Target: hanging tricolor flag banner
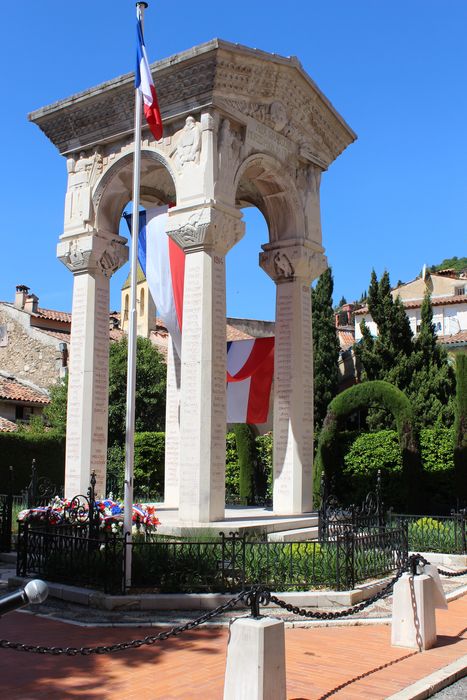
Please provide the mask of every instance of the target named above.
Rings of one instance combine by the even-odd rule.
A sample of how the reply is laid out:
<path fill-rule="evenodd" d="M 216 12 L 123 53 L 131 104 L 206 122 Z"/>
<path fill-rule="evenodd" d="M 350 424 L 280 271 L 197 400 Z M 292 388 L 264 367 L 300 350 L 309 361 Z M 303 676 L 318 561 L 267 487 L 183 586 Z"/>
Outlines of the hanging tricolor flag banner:
<path fill-rule="evenodd" d="M 144 42 L 141 20 L 138 16 L 137 21 L 137 55 L 135 75 L 135 88 L 141 92 L 143 101 L 145 118 L 154 137 L 157 140 L 161 139 L 163 132 L 162 121 L 156 92 L 149 66 L 149 63 Z"/>
<path fill-rule="evenodd" d="M 261 424 L 266 422 L 268 418 L 270 397 L 274 367 L 274 337 L 266 337 L 232 341 L 227 343 L 227 423 L 238 423 Z"/>
<path fill-rule="evenodd" d="M 180 358 L 181 357 L 185 256 L 184 251 L 167 235 L 168 205 L 140 211 L 139 217 L 138 261 L 146 278 L 151 295 L 156 306 L 156 311 L 169 332 Z M 227 341 L 227 423 L 240 423 L 261 424 L 267 422 L 274 367 L 274 337 Z M 125 215 L 128 225 L 131 231 L 131 215 Z"/>
<path fill-rule="evenodd" d="M 181 358 L 181 334 L 182 324 L 185 257 L 183 250 L 167 235 L 168 206 L 162 206 L 139 212 L 138 261 L 148 283 L 149 290 L 156 306 L 157 314 L 163 322 L 171 336 L 178 354 Z M 131 215 L 125 215 L 128 224 L 131 230 Z"/>

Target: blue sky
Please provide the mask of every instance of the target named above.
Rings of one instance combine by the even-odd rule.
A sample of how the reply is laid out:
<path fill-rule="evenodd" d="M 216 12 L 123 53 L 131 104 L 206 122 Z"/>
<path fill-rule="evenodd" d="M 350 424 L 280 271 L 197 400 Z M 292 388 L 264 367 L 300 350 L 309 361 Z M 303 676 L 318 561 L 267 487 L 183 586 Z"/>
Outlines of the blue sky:
<path fill-rule="evenodd" d="M 145 37 L 151 62 L 216 37 L 288 56 L 297 55 L 305 68 L 359 137 L 323 175 L 321 188 L 323 241 L 335 279 L 335 298 L 356 299 L 367 286 L 372 267 L 380 274 L 388 268 L 392 282 L 412 280 L 424 265 L 467 252 L 467 41 L 467 2 L 463 0 L 315 0 L 248 0 L 163 3 L 152 1 L 146 14 Z M 134 0 L 82 0 L 78 3 L 44 0 L 40 2 L 3 3 L 0 12 L 0 58 L 5 80 L 1 127 L 3 137 L 1 179 L 2 204 L 0 300 L 13 300 L 15 284 L 27 284 L 39 296 L 41 306 L 69 310 L 71 306 L 72 275 L 55 259 L 55 249 L 62 227 L 67 164 L 36 126 L 27 122 L 26 113 L 134 69 Z M 261 243 L 267 242 L 267 232 L 259 214 L 251 210 L 246 213 L 247 232 L 244 240 L 228 255 L 228 315 L 272 319 L 274 314 L 274 286 L 256 264 Z M 112 308 L 119 307 L 119 288 L 126 269 L 112 279 Z"/>

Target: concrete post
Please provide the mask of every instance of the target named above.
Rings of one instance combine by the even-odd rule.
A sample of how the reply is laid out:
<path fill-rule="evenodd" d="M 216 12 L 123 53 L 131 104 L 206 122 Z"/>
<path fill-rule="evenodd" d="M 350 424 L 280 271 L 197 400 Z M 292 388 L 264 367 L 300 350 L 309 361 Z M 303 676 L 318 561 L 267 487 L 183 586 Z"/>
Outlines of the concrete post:
<path fill-rule="evenodd" d="M 267 617 L 259 618 L 241 618 L 234 621 L 231 626 L 229 632 L 224 691 L 224 700 L 286 700 L 285 637 L 284 630 L 284 622 L 279 620 Z"/>

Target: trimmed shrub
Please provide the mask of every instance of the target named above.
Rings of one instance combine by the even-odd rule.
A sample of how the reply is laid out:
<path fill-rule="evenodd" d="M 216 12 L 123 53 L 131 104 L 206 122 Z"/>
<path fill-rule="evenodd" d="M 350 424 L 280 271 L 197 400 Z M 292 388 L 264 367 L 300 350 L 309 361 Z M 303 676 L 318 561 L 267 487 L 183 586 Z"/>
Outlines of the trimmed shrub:
<path fill-rule="evenodd" d="M 267 501 L 272 499 L 273 464 L 273 437 L 272 433 L 266 433 L 265 435 L 257 436 L 255 441 L 257 460 L 257 478 L 258 482 L 257 491 L 259 496 Z"/>
<path fill-rule="evenodd" d="M 0 482 L 0 491 L 5 493 L 8 481 L 8 469 L 11 464 L 14 469 L 14 477 L 13 488 L 15 493 L 19 493 L 28 486 L 30 480 L 32 459 L 36 460 L 38 478 L 46 477 L 58 487 L 63 485 L 64 481 L 65 453 L 65 441 L 63 436 L 59 436 L 51 432 L 42 433 L 22 431 L 14 433 L 0 433 L 0 451 L 1 459 Z"/>
<path fill-rule="evenodd" d="M 411 404 L 403 392 L 387 382 L 378 380 L 365 382 L 349 388 L 334 398 L 329 407 L 318 442 L 317 458 L 315 463 L 314 486 L 314 499 L 316 504 L 320 499 L 320 487 L 321 475 L 324 471 L 328 480 L 337 475 L 338 471 L 338 463 L 336 451 L 338 442 L 337 435 L 344 418 L 358 410 L 375 405 L 384 405 L 393 415 L 395 419 L 402 453 L 403 497 L 407 507 L 417 508 L 420 495 L 420 482 L 421 466 L 417 436 L 413 428 L 413 420 Z"/>
<path fill-rule="evenodd" d="M 458 354 L 456 358 L 456 405 L 454 431 L 454 460 L 457 490 L 461 505 L 467 505 L 467 354 Z"/>
<path fill-rule="evenodd" d="M 239 497 L 239 465 L 238 460 L 236 438 L 235 434 L 232 432 L 227 434 L 226 439 L 226 469 L 225 480 L 226 502 L 237 502 Z"/>

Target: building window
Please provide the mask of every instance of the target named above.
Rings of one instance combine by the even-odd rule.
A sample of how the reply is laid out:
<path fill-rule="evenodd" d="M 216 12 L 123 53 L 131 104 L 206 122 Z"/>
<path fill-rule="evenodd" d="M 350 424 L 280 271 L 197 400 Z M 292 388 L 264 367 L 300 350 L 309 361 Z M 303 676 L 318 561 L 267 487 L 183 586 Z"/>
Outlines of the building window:
<path fill-rule="evenodd" d="M 127 293 L 124 298 L 124 316 L 123 320 L 126 321 L 128 321 L 129 306 L 129 296 Z"/>
<path fill-rule="evenodd" d="M 456 287 L 454 290 L 454 295 L 456 296 L 460 296 L 465 295 L 466 291 L 464 286 L 460 287 Z"/>
<path fill-rule="evenodd" d="M 145 304 L 145 291 L 143 287 L 140 292 L 140 315 L 142 315 L 144 314 Z"/>

